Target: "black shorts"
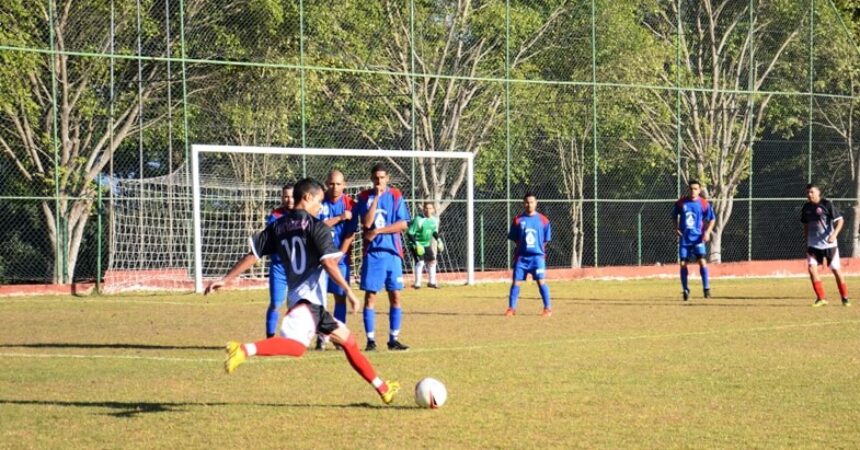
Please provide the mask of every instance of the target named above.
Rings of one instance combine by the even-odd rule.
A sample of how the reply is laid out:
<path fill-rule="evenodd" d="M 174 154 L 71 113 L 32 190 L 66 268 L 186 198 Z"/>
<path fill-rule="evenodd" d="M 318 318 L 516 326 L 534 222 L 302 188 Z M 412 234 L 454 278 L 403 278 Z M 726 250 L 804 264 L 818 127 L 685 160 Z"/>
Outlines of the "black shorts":
<path fill-rule="evenodd" d="M 315 321 L 317 322 L 316 331 L 318 334 L 329 335 L 342 325 L 326 310 L 322 306 L 314 304 L 306 300 L 301 300 L 292 307 L 295 308 L 301 305 L 306 305 Z"/>
<path fill-rule="evenodd" d="M 834 261 L 838 261 L 838 247 L 834 247 L 825 249 L 821 249 L 812 247 L 807 247 L 807 253 L 808 259 L 813 259 L 820 265 L 825 265 L 824 260 L 826 257 L 827 266 L 833 265 Z"/>
<path fill-rule="evenodd" d="M 430 262 L 435 261 L 436 257 L 433 244 L 424 247 L 424 255 L 420 256 L 413 250 L 414 258 L 416 262 L 422 260 L 429 263 Z"/>

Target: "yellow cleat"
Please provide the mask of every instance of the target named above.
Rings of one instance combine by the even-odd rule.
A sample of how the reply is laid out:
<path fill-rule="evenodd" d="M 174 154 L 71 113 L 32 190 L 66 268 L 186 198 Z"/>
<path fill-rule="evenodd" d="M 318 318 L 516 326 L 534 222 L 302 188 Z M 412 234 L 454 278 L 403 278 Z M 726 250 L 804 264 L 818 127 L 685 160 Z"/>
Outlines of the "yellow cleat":
<path fill-rule="evenodd" d="M 395 381 L 386 381 L 387 387 L 388 385 L 388 390 L 384 394 L 380 394 L 382 401 L 386 404 L 391 404 L 393 401 L 395 396 L 400 389 L 400 384 Z"/>
<path fill-rule="evenodd" d="M 226 344 L 225 351 L 227 356 L 224 362 L 224 368 L 226 373 L 230 374 L 234 372 L 238 366 L 245 362 L 248 358 L 242 348 L 241 343 L 235 341 L 231 341 Z"/>

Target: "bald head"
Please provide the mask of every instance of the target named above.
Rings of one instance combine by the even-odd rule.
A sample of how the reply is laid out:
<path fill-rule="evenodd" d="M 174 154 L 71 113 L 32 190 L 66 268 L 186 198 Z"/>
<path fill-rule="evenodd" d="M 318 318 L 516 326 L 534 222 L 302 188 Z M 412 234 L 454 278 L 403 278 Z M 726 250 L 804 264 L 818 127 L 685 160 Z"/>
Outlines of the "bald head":
<path fill-rule="evenodd" d="M 329 172 L 326 180 L 327 192 L 328 196 L 332 199 L 337 199 L 341 197 L 345 188 L 345 179 L 343 174 L 339 169 L 334 169 Z"/>

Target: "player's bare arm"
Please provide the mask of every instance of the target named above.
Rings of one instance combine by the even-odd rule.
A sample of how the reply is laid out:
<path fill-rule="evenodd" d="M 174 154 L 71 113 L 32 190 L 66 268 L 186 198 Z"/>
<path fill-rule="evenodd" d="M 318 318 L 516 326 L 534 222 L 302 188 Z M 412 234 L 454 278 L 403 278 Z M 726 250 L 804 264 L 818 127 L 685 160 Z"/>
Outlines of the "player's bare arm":
<path fill-rule="evenodd" d="M 377 236 L 381 234 L 391 234 L 400 233 L 408 229 L 408 223 L 405 221 L 398 221 L 393 224 L 380 228 L 372 229 L 365 231 L 364 236 L 366 240 L 373 240 Z"/>
<path fill-rule="evenodd" d="M 248 253 L 237 262 L 228 272 L 224 277 L 219 280 L 210 282 L 205 289 L 204 296 L 218 290 L 227 284 L 231 280 L 243 273 L 255 264 L 258 259 L 253 253 Z"/>
<path fill-rule="evenodd" d="M 834 243 L 837 241 L 837 237 L 844 225 L 844 221 L 842 217 L 837 218 L 833 221 L 835 226 L 834 230 L 828 238 L 828 243 Z"/>
<path fill-rule="evenodd" d="M 708 226 L 703 236 L 703 242 L 707 243 L 710 241 L 710 237 L 716 222 L 716 220 L 712 220 L 708 222 Z"/>
<path fill-rule="evenodd" d="M 672 218 L 672 222 L 675 235 L 679 237 L 682 236 L 682 232 L 680 229 L 679 224 L 680 218 L 679 216 L 675 216 Z"/>
<path fill-rule="evenodd" d="M 354 233 L 349 233 L 343 240 L 341 244 L 340 250 L 343 254 L 342 259 L 347 257 L 350 253 L 353 241 L 354 241 L 355 235 Z"/>
<path fill-rule="evenodd" d="M 358 305 L 358 299 L 352 290 L 350 286 L 342 276 L 338 267 L 338 259 L 334 258 L 326 258 L 321 261 L 321 264 L 329 277 L 330 281 L 332 281 L 340 287 L 346 292 L 346 296 L 351 309 L 354 315 L 357 311 Z"/>
<path fill-rule="evenodd" d="M 362 224 L 364 229 L 369 229 L 373 226 L 374 222 L 375 215 L 381 193 L 380 189 L 376 187 L 376 194 L 373 200 L 369 206 L 367 211 L 362 218 Z"/>

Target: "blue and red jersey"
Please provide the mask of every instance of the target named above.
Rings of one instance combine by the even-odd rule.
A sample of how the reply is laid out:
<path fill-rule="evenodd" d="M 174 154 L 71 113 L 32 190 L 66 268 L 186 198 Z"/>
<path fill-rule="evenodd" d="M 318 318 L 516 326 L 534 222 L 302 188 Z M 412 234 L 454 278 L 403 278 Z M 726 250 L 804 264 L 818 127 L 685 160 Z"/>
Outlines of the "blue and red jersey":
<path fill-rule="evenodd" d="M 709 222 L 715 219 L 715 215 L 707 200 L 701 197 L 693 198 L 686 196 L 679 199 L 675 204 L 672 211 L 672 218 L 676 221 L 681 232 L 680 245 L 685 246 L 696 245 L 702 242 L 703 235 L 707 228 Z"/>
<path fill-rule="evenodd" d="M 371 229 L 376 229 L 385 227 L 401 221 L 410 221 L 410 215 L 404 198 L 399 190 L 395 188 L 388 188 L 381 195 L 377 205 L 375 215 Z M 387 252 L 403 257 L 403 248 L 400 233 L 378 234 L 364 249 L 365 253 L 372 252 Z M 364 190 L 358 196 L 358 200 L 354 210 L 354 214 L 358 220 L 363 222 L 363 217 L 369 210 L 376 195 L 374 190 Z"/>
<path fill-rule="evenodd" d="M 549 219 L 542 214 L 536 212 L 532 215 L 529 215 L 524 212 L 514 218 L 507 238 L 516 244 L 514 255 L 515 257 L 528 256 L 546 256 L 546 244 L 551 241 L 551 228 Z"/>
<path fill-rule="evenodd" d="M 289 210 L 282 206 L 273 209 L 270 213 L 266 218 L 266 226 L 271 225 L 283 216 L 289 213 Z M 273 253 L 275 254 L 270 255 L 270 262 L 280 262 L 280 257 L 277 253 Z"/>
<path fill-rule="evenodd" d="M 331 200 L 327 194 L 323 200 L 319 219 L 326 220 L 342 215 L 345 211 L 349 211 L 353 212 L 353 216 L 351 220 L 344 222 L 340 222 L 332 227 L 332 236 L 334 245 L 339 249 L 341 245 L 349 236 L 357 231 L 358 221 L 358 216 L 354 211 L 355 203 L 350 196 L 345 194 L 336 200 Z"/>

